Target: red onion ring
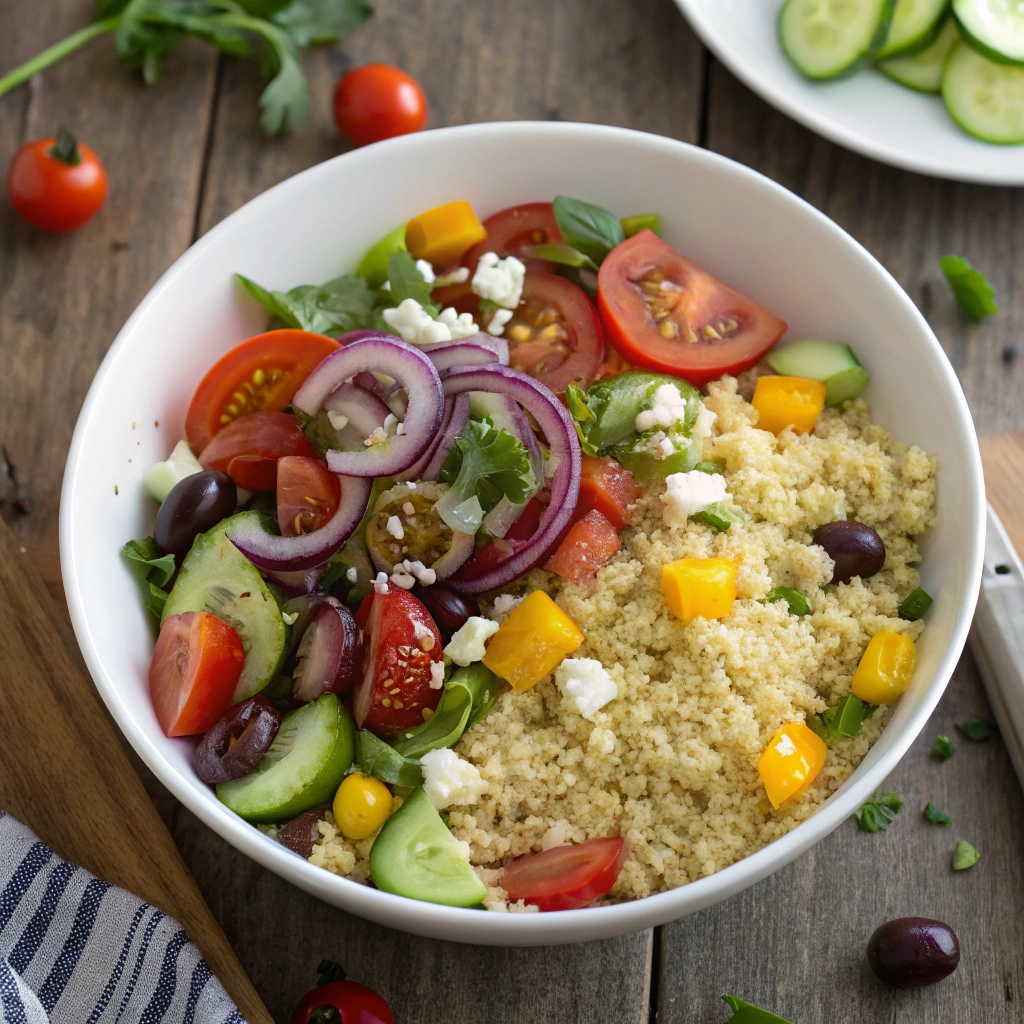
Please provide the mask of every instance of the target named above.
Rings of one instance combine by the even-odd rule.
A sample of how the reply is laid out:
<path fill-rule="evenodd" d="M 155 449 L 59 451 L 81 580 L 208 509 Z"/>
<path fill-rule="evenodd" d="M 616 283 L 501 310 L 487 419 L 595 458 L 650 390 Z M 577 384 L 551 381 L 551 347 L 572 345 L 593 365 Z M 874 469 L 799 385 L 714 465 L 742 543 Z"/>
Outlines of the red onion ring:
<path fill-rule="evenodd" d="M 245 517 L 236 525 L 228 528 L 227 535 L 239 550 L 259 569 L 277 572 L 290 572 L 315 568 L 323 563 L 339 550 L 359 525 L 368 504 L 372 485 L 370 479 L 355 477 L 342 477 L 339 481 L 341 485 L 341 498 L 337 512 L 323 527 L 311 533 L 290 537 L 284 537 L 269 533 L 255 517 Z"/>
<path fill-rule="evenodd" d="M 445 430 L 440 436 L 431 456 L 430 460 L 424 469 L 422 476 L 423 480 L 436 480 L 457 438 L 461 435 L 467 424 L 470 416 L 470 400 L 466 394 L 458 394 L 452 399 L 453 405 L 453 413 Z"/>
<path fill-rule="evenodd" d="M 326 566 L 322 564 L 309 569 L 292 572 L 283 572 L 265 571 L 265 575 L 268 580 L 282 589 L 288 597 L 297 597 L 311 594 L 316 590 L 323 575 L 326 570 Z"/>
<path fill-rule="evenodd" d="M 405 394 L 400 385 L 392 378 L 384 374 L 366 371 L 358 374 L 352 379 L 354 383 L 375 395 L 399 420 L 404 419 L 407 409 L 407 402 Z"/>
<path fill-rule="evenodd" d="M 446 431 L 454 410 L 454 399 L 446 398 L 440 426 L 437 433 L 419 459 L 405 470 L 395 476 L 396 482 L 417 481 L 423 479 L 423 471 L 429 463 L 442 437 Z"/>
<path fill-rule="evenodd" d="M 409 401 L 404 422 L 404 432 L 364 452 L 347 452 L 331 449 L 326 454 L 328 468 L 339 475 L 368 478 L 391 476 L 408 468 L 421 456 L 436 434 L 442 418 L 444 394 L 439 376 L 430 359 L 416 348 L 395 337 L 378 333 L 347 345 L 328 355 L 312 372 L 296 394 L 292 405 L 309 415 L 315 416 L 328 396 L 344 382 L 366 371 L 388 372 L 405 391 Z"/>
<path fill-rule="evenodd" d="M 481 332 L 467 338 L 454 341 L 430 343 L 419 346 L 432 360 L 439 373 L 462 366 L 479 365 L 497 362 L 507 366 L 509 361 L 508 343 L 504 340 Z"/>
<path fill-rule="evenodd" d="M 329 394 L 322 404 L 323 410 L 347 416 L 351 427 L 360 435 L 360 440 L 369 436 L 377 426 L 382 428 L 390 409 L 377 395 L 354 383 L 345 382 Z"/>

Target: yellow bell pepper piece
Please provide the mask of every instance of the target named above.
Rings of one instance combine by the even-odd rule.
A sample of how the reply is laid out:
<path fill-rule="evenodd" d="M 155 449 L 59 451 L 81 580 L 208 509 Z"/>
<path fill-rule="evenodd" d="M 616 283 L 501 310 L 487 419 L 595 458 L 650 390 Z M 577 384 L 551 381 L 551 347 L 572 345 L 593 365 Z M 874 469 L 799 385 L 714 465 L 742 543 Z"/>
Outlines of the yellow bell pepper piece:
<path fill-rule="evenodd" d="M 415 258 L 426 260 L 436 266 L 444 266 L 458 260 L 470 247 L 483 240 L 487 233 L 469 203 L 463 200 L 449 203 L 426 211 L 409 220 L 405 227 L 405 238 L 408 250 Z"/>
<path fill-rule="evenodd" d="M 809 787 L 823 766 L 827 751 L 825 743 L 803 722 L 790 722 L 782 726 L 771 738 L 758 763 L 758 770 L 771 803 L 776 810 L 785 802 L 801 796 Z"/>
<path fill-rule="evenodd" d="M 392 811 L 392 793 L 382 781 L 359 772 L 354 772 L 343 780 L 336 793 L 332 808 L 338 827 L 344 836 L 353 840 L 362 840 L 374 835 L 384 824 Z"/>
<path fill-rule="evenodd" d="M 822 382 L 798 377 L 767 375 L 758 378 L 751 404 L 760 413 L 757 426 L 777 435 L 789 425 L 797 433 L 807 433 L 811 431 L 824 407 L 826 394 L 826 385 Z"/>
<path fill-rule="evenodd" d="M 530 593 L 520 605 L 514 609 L 489 642 L 482 663 L 519 692 L 525 692 L 542 680 L 583 643 L 585 636 L 572 621 L 545 592 L 537 590 Z"/>
<path fill-rule="evenodd" d="M 662 590 L 664 599 L 670 610 L 685 623 L 699 617 L 710 619 L 722 618 L 730 612 L 736 596 L 735 575 L 737 566 L 732 561 L 722 558 L 684 558 L 664 565 L 662 572 Z"/>
<path fill-rule="evenodd" d="M 910 636 L 883 629 L 872 638 L 855 672 L 852 683 L 853 693 L 863 701 L 873 704 L 890 705 L 906 691 L 916 666 L 916 646 Z"/>

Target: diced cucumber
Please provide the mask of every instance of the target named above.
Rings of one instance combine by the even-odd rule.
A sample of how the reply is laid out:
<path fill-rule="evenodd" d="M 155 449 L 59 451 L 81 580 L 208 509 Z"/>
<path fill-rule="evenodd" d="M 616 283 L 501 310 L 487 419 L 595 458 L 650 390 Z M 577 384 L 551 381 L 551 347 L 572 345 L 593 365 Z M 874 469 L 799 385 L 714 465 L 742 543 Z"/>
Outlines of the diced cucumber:
<path fill-rule="evenodd" d="M 927 93 L 940 93 L 945 59 L 961 37 L 955 17 L 948 17 L 935 40 L 925 49 L 912 55 L 898 57 L 877 62 L 877 68 L 892 79 L 910 88 Z"/>
<path fill-rule="evenodd" d="M 185 440 L 181 440 L 176 445 L 167 460 L 153 464 L 144 470 L 143 477 L 146 488 L 157 501 L 162 503 L 172 488 L 181 480 L 190 475 L 201 472 L 203 468 Z"/>
<path fill-rule="evenodd" d="M 398 810 L 386 822 L 374 842 L 370 852 L 370 870 L 373 883 L 385 892 L 423 901 L 452 906 L 467 907 L 479 904 L 486 895 L 486 888 L 467 861 L 464 848 L 453 836 L 421 787 L 413 791 Z"/>
<path fill-rule="evenodd" d="M 1024 65 L 1024 7 L 1015 0 L 953 0 L 953 10 L 965 38 L 978 52 L 999 63 Z"/>
<path fill-rule="evenodd" d="M 859 363 L 850 346 L 842 343 L 813 340 L 799 340 L 777 347 L 765 359 L 776 373 L 824 382 L 826 386 L 826 405 L 836 406 L 861 394 L 869 382 L 869 376 Z"/>
<path fill-rule="evenodd" d="M 242 512 L 221 522 L 213 529 L 198 537 L 184 560 L 173 588 L 165 604 L 161 620 L 188 611 L 208 611 L 232 625 L 239 633 L 245 653 L 245 664 L 233 697 L 235 703 L 260 692 L 274 677 L 286 652 L 287 631 L 276 600 L 256 569 L 226 536 L 226 530 L 243 517 L 257 517 L 260 513 Z"/>
<path fill-rule="evenodd" d="M 960 42 L 951 51 L 945 63 L 942 82 L 942 95 L 950 114 L 960 127 L 982 141 L 1006 145 L 1024 144 L 1024 69 L 994 62 L 988 59 L 964 42 Z"/>
<path fill-rule="evenodd" d="M 316 806 L 331 801 L 354 758 L 355 730 L 351 717 L 334 693 L 326 693 L 315 701 L 285 715 L 273 743 L 253 773 L 234 781 L 217 785 L 217 796 L 224 804 L 248 821 L 268 823 L 284 822 Z"/>
<path fill-rule="evenodd" d="M 949 12 L 951 0 L 898 0 L 886 40 L 878 55 L 879 60 L 899 56 L 911 55 L 925 49 L 935 40 Z"/>
<path fill-rule="evenodd" d="M 794 65 L 806 76 L 813 79 L 828 79 L 851 73 L 863 65 L 873 60 L 886 40 L 897 0 L 788 0 L 780 10 L 777 29 L 782 49 Z"/>

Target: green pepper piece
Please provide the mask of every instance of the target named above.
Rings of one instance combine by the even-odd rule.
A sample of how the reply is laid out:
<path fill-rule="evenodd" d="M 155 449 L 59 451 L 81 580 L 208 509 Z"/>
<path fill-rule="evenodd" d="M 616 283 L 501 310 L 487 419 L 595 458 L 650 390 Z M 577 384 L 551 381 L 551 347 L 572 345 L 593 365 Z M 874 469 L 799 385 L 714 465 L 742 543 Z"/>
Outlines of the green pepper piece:
<path fill-rule="evenodd" d="M 624 217 L 620 221 L 625 237 L 629 238 L 648 228 L 656 235 L 661 236 L 661 219 L 659 213 L 645 213 Z"/>
<path fill-rule="evenodd" d="M 406 226 L 403 224 L 379 240 L 366 252 L 357 268 L 357 274 L 366 279 L 370 287 L 379 287 L 388 279 L 388 261 L 390 256 L 396 252 L 407 251 L 406 236 Z"/>
<path fill-rule="evenodd" d="M 782 586 L 778 586 L 771 589 L 762 602 L 766 604 L 778 601 L 785 601 L 789 607 L 791 613 L 798 616 L 810 614 L 812 610 L 807 598 L 801 593 L 793 588 Z"/>

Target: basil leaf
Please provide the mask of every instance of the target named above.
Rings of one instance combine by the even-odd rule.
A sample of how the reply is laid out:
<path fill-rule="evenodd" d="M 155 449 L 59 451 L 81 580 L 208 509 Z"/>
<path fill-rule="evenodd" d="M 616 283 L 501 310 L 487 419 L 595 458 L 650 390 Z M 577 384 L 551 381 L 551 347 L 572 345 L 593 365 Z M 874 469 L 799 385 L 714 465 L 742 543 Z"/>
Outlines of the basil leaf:
<path fill-rule="evenodd" d="M 236 280 L 274 316 L 287 326 L 320 334 L 338 334 L 370 326 L 374 305 L 374 296 L 365 280 L 357 275 L 344 275 L 320 286 L 302 285 L 285 292 L 271 291 L 240 274 L 235 274 Z"/>
<path fill-rule="evenodd" d="M 788 1020 L 777 1015 L 731 995 L 724 994 L 722 998 L 734 1012 L 726 1024 L 792 1024 Z"/>
<path fill-rule="evenodd" d="M 556 263 L 575 268 L 587 268 L 597 272 L 598 266 L 589 256 L 569 245 L 553 243 L 544 243 L 526 246 L 523 253 L 528 257 Z"/>
<path fill-rule="evenodd" d="M 996 729 L 996 723 L 989 719 L 979 719 L 977 720 L 970 720 L 957 724 L 957 728 L 966 736 L 973 741 L 982 741 L 988 738 Z"/>
<path fill-rule="evenodd" d="M 718 532 L 727 532 L 733 524 L 747 521 L 747 515 L 741 510 L 722 502 L 716 502 L 709 505 L 688 517 L 692 521 L 702 523 L 710 526 Z"/>
<path fill-rule="evenodd" d="M 967 841 L 959 840 L 955 847 L 952 860 L 952 869 L 955 871 L 965 870 L 971 867 L 977 862 L 980 857 L 980 852 Z"/>
<path fill-rule="evenodd" d="M 812 610 L 807 598 L 801 593 L 795 589 L 783 586 L 778 586 L 771 589 L 761 603 L 767 604 L 782 600 L 786 602 L 791 613 L 798 616 L 810 614 Z"/>
<path fill-rule="evenodd" d="M 423 774 L 420 762 L 416 759 L 404 756 L 387 743 L 368 730 L 363 729 L 356 736 L 356 761 L 363 772 L 391 785 L 412 789 L 423 784 Z"/>
<path fill-rule="evenodd" d="M 943 826 L 950 824 L 952 819 L 948 814 L 929 802 L 924 808 L 923 815 L 927 821 L 933 824 Z"/>
<path fill-rule="evenodd" d="M 608 211 L 598 206 L 566 196 L 556 196 L 553 202 L 554 214 L 565 243 L 587 256 L 596 264 L 600 264 L 610 251 L 625 239 L 621 223 Z"/>
<path fill-rule="evenodd" d="M 423 277 L 416 265 L 415 259 L 407 251 L 401 250 L 392 253 L 388 258 L 388 280 L 391 286 L 390 291 L 385 293 L 388 305 L 396 306 L 408 298 L 412 298 L 433 316 L 440 310 L 431 301 L 431 286 Z"/>
<path fill-rule="evenodd" d="M 946 760 L 952 757 L 955 752 L 955 748 L 948 736 L 941 734 L 937 734 L 933 750 L 934 754 L 941 760 Z"/>
<path fill-rule="evenodd" d="M 172 554 L 159 555 L 155 542 L 151 536 L 136 540 L 131 540 L 124 545 L 121 551 L 122 556 L 135 565 L 144 567 L 144 578 L 147 584 L 148 592 L 147 608 L 159 620 L 162 616 L 164 606 L 169 593 L 168 586 L 176 570 L 175 558 Z"/>
<path fill-rule="evenodd" d="M 940 267 L 950 286 L 961 309 L 968 318 L 977 321 L 999 312 L 999 308 L 995 300 L 995 290 L 984 274 L 963 257 L 952 255 L 941 257 Z"/>

